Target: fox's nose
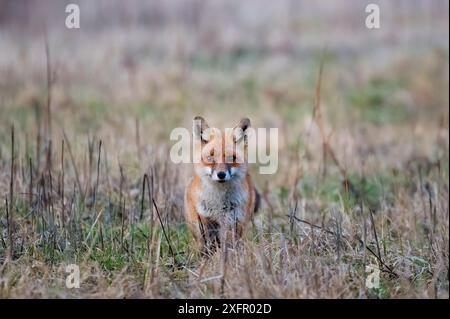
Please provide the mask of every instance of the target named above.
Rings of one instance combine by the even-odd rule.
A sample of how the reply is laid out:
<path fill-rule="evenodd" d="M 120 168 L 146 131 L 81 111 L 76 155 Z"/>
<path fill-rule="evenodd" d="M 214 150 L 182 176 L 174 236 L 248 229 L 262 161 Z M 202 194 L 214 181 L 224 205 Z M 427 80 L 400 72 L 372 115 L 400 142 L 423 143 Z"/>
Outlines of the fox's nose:
<path fill-rule="evenodd" d="M 226 175 L 226 172 L 221 171 L 217 173 L 217 177 L 221 180 L 225 179 Z"/>

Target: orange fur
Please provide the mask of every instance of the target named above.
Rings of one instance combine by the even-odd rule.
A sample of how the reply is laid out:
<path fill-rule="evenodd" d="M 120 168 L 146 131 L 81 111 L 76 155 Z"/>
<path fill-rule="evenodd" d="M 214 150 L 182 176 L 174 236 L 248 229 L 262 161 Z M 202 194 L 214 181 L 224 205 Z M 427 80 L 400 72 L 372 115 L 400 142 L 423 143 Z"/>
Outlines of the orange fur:
<path fill-rule="evenodd" d="M 251 177 L 247 171 L 247 161 L 237 161 L 244 158 L 244 154 L 235 149 L 229 150 L 223 146 L 226 139 L 234 138 L 230 135 L 222 138 L 212 137 L 206 141 L 202 140 L 201 147 L 194 150 L 202 154 L 202 161 L 195 165 L 195 171 L 186 188 L 184 201 L 186 222 L 197 242 L 203 249 L 213 249 L 224 239 L 227 243 L 231 238 L 236 240 L 241 237 L 244 227 L 252 218 L 253 214 L 258 208 L 258 195 Z M 201 138 L 203 132 L 207 125 L 201 117 L 202 125 L 199 129 L 197 137 Z M 217 179 L 217 172 L 226 172 L 226 181 Z M 217 154 L 211 150 L 210 146 L 219 146 L 215 149 L 223 150 Z M 235 161 L 226 163 L 226 154 L 230 159 L 230 153 Z M 244 123 L 244 131 L 248 128 L 250 121 Z M 234 144 L 239 143 L 233 140 Z"/>

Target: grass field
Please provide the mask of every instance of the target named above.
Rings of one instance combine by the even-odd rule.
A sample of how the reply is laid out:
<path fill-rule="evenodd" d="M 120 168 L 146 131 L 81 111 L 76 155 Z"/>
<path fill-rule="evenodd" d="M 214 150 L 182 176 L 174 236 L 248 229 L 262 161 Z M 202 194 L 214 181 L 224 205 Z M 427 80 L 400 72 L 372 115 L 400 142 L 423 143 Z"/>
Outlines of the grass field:
<path fill-rule="evenodd" d="M 445 298 L 449 298 L 449 114 L 448 1 L 435 1 L 432 6 L 418 0 L 416 8 L 401 0 L 398 5 L 380 1 L 383 14 L 381 30 L 365 29 L 364 1 L 321 5 L 302 1 L 258 2 L 207 5 L 197 1 L 135 2 L 125 11 L 107 1 L 79 1 L 83 19 L 79 30 L 64 29 L 64 11 L 54 1 L 30 2 L 37 16 L 18 23 L 22 10 L 0 1 L 5 9 L 0 21 L 0 298 Z M 250 169 L 262 197 L 262 208 L 246 231 L 239 248 L 219 251 L 208 259 L 197 252 L 183 219 L 183 192 L 193 168 L 187 164 L 173 164 L 169 157 L 171 130 L 176 127 L 190 128 L 195 115 L 202 115 L 213 125 L 228 127 L 247 115 L 255 127 L 279 127 L 279 168 L 275 175 L 259 175 L 257 164 Z M 67 264 L 79 265 L 82 285 L 76 290 L 65 286 Z M 380 269 L 379 287 L 366 288 L 369 265 Z M 48 20 L 47 37 L 39 26 L 41 15 Z"/>

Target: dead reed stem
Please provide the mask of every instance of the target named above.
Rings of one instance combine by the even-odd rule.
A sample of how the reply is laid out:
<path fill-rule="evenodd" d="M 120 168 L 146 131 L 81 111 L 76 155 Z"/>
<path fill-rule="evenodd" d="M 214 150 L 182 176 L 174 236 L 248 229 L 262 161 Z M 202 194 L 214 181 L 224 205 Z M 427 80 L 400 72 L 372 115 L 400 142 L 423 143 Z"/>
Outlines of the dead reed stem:
<path fill-rule="evenodd" d="M 152 201 L 155 208 L 156 213 L 160 223 L 163 234 L 168 244 L 170 255 L 172 256 L 174 263 L 176 262 L 175 255 L 174 251 L 172 247 L 171 242 L 166 232 L 165 227 L 163 223 L 162 219 L 160 215 L 159 210 L 153 198 L 152 197 Z"/>
<path fill-rule="evenodd" d="M 8 206 L 8 200 L 6 197 L 6 204 L 7 220 L 8 228 L 7 226 L 9 244 L 9 248 L 7 256 L 7 260 L 12 260 L 14 252 L 13 231 L 14 207 L 14 182 L 15 176 L 14 178 L 15 164 L 15 135 L 14 126 L 11 126 L 11 158 L 10 175 L 9 196 L 10 200 Z"/>
<path fill-rule="evenodd" d="M 400 276 L 389 266 L 382 260 L 380 256 L 369 247 L 358 237 L 357 238 L 360 244 L 361 244 L 377 259 L 384 268 L 380 269 L 381 270 L 386 272 L 397 278 Z M 331 231 L 326 228 L 319 226 L 307 221 L 294 216 L 294 219 L 299 222 L 304 223 L 308 225 L 313 228 L 319 229 L 326 232 L 327 233 L 337 237 L 339 235 L 332 231 Z M 349 239 L 348 236 L 342 235 L 341 234 L 341 238 Z M 289 215 L 287 215 L 287 217 L 292 217 Z"/>
<path fill-rule="evenodd" d="M 337 158 L 333 149 L 330 144 L 330 140 L 331 134 L 327 134 L 325 128 L 321 106 L 321 91 L 323 72 L 324 60 L 322 56 L 319 70 L 319 74 L 317 79 L 315 91 L 315 97 L 313 113 L 313 117 L 319 129 L 322 142 L 323 162 L 323 176 L 326 176 L 326 164 L 327 154 L 329 154 L 335 164 L 338 168 L 344 180 L 346 180 L 347 175 L 346 171 L 340 163 Z"/>

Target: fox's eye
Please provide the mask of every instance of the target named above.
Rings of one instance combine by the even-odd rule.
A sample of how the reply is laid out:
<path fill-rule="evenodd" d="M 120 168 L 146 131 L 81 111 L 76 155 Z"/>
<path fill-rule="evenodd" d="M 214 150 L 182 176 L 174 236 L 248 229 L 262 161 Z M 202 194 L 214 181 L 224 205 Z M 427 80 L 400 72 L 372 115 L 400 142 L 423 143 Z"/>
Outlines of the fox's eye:
<path fill-rule="evenodd" d="M 234 155 L 230 156 L 227 156 L 226 161 L 228 163 L 232 163 L 236 161 L 236 156 Z"/>
<path fill-rule="evenodd" d="M 207 156 L 207 158 L 206 158 L 208 163 L 213 163 L 214 161 L 214 157 L 212 156 Z"/>

